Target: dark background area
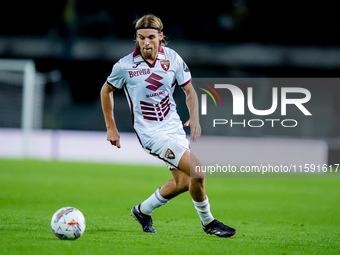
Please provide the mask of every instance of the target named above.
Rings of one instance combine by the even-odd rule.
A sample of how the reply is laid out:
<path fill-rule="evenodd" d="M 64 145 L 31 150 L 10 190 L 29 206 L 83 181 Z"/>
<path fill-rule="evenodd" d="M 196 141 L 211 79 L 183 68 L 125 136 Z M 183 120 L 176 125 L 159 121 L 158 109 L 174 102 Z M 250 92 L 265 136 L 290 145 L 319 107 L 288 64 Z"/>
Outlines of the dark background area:
<path fill-rule="evenodd" d="M 165 26 L 164 32 L 174 40 L 191 40 L 209 42 L 219 41 L 224 42 L 250 42 L 271 43 L 295 45 L 339 45 L 339 3 L 335 1 L 272 1 L 266 0 L 258 1 L 232 0 L 215 3 L 197 3 L 193 6 L 184 6 L 175 1 L 163 4 L 147 4 L 132 2 L 120 2 L 101 0 L 94 1 L 68 0 L 49 1 L 33 0 L 31 1 L 7 1 L 0 10 L 0 20 L 2 25 L 0 31 L 0 35 L 33 36 L 48 36 L 53 30 L 59 36 L 64 37 L 68 35 L 68 27 L 72 22 L 75 27 L 74 36 L 101 38 L 111 37 L 122 38 L 133 38 L 134 30 L 132 24 L 137 17 L 147 13 L 153 13 L 161 18 Z"/>

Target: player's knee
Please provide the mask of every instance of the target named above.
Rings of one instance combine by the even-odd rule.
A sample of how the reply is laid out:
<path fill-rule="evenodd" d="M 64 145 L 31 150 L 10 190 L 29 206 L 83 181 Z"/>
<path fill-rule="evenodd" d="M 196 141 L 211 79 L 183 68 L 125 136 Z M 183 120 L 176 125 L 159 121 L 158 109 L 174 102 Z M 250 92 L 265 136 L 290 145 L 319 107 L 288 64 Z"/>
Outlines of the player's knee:
<path fill-rule="evenodd" d="M 205 181 L 204 177 L 194 177 L 196 178 L 191 178 L 191 183 L 202 185 L 204 185 Z"/>
<path fill-rule="evenodd" d="M 190 178 L 183 178 L 178 185 L 177 188 L 180 193 L 188 191 L 190 182 Z"/>
<path fill-rule="evenodd" d="M 192 170 L 190 175 L 191 179 L 197 179 L 197 181 L 201 181 L 205 179 L 206 173 L 204 172 L 193 170 Z"/>

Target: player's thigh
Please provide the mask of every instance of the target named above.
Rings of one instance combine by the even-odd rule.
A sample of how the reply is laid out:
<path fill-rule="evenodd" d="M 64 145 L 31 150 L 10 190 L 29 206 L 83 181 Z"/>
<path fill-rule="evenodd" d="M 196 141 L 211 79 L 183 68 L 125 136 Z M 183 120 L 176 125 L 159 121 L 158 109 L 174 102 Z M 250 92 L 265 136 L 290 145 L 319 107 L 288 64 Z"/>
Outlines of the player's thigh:
<path fill-rule="evenodd" d="M 202 165 L 201 163 L 196 156 L 189 151 L 187 149 L 183 155 L 180 160 L 179 163 L 178 168 L 192 178 L 205 178 L 205 173 L 199 171 L 195 171 L 198 169 L 202 169 Z"/>
<path fill-rule="evenodd" d="M 175 168 L 172 168 L 170 169 L 174 179 L 177 187 L 182 188 L 188 188 L 189 186 L 190 180 L 190 176 L 184 172 L 180 170 Z"/>

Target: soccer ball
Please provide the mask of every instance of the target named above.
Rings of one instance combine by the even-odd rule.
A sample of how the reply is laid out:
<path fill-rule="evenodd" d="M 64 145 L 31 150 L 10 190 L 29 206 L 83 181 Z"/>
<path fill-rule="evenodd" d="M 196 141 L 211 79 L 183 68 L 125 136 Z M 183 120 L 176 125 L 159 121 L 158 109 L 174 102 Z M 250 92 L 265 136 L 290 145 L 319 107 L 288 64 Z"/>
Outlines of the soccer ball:
<path fill-rule="evenodd" d="M 51 222 L 51 227 L 53 232 L 58 238 L 63 240 L 67 239 L 72 240 L 79 238 L 84 232 L 86 227 L 86 224 L 84 216 L 79 210 L 73 207 L 63 207 L 54 213 Z"/>

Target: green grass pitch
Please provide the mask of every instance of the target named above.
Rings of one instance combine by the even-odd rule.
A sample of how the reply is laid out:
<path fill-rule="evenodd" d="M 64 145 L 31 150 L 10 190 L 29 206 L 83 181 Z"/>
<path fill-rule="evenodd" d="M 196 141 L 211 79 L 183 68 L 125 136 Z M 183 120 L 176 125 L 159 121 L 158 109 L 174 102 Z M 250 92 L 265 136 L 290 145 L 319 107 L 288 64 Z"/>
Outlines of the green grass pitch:
<path fill-rule="evenodd" d="M 207 235 L 202 230 L 199 219 L 188 192 L 179 196 L 153 213 L 154 227 L 158 230 L 157 234 L 143 233 L 140 225 L 129 216 L 131 207 L 145 199 L 167 180 L 171 178 L 170 172 L 165 167 L 127 166 L 120 165 L 20 160 L 9 160 L 1 159 L 0 164 L 0 254 L 225 254 L 340 254 L 340 178 L 334 178 L 281 178 L 206 179 L 206 185 L 213 215 L 221 221 L 237 229 L 237 233 L 234 237 L 225 239 Z M 65 206 L 73 206 L 82 211 L 87 221 L 86 231 L 82 237 L 74 241 L 64 241 L 56 238 L 50 228 L 50 221 L 54 211 Z"/>

